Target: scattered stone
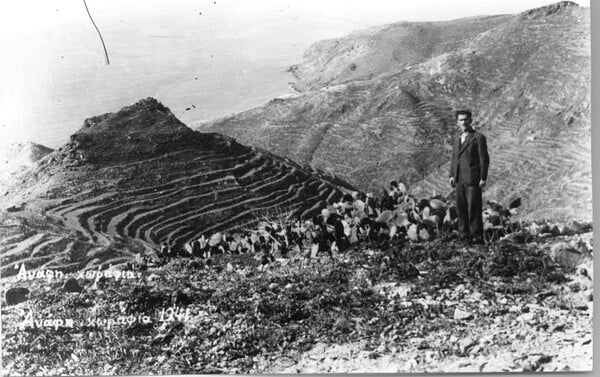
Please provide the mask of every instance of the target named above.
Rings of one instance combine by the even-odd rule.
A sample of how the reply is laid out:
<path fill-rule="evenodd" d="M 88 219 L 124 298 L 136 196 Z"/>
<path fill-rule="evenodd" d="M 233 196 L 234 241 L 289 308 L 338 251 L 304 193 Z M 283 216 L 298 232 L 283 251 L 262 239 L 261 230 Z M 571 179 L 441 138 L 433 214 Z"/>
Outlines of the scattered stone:
<path fill-rule="evenodd" d="M 352 331 L 354 323 L 343 317 L 339 317 L 334 324 L 334 329 L 335 329 L 344 333 L 348 333 L 348 332 Z"/>
<path fill-rule="evenodd" d="M 426 341 L 424 340 L 420 342 L 419 342 L 416 348 L 419 350 L 423 350 L 431 348 L 430 344 Z"/>
<path fill-rule="evenodd" d="M 567 288 L 573 292 L 576 293 L 580 291 L 581 291 L 581 285 L 577 282 L 572 282 L 567 285 Z"/>
<path fill-rule="evenodd" d="M 413 345 L 417 345 L 420 344 L 420 343 L 425 341 L 425 338 L 421 337 L 414 337 L 416 338 L 412 338 L 408 341 Z"/>
<path fill-rule="evenodd" d="M 13 206 L 6 208 L 6 211 L 9 212 L 15 212 L 22 211 L 24 207 L 25 204 L 23 203 L 19 206 Z"/>
<path fill-rule="evenodd" d="M 553 291 L 549 290 L 549 291 L 542 292 L 537 294 L 536 296 L 539 302 L 551 296 L 553 296 L 557 294 Z"/>
<path fill-rule="evenodd" d="M 269 290 L 273 290 L 279 287 L 280 286 L 276 283 L 274 282 L 270 284 L 269 283 L 269 287 L 268 285 Z"/>
<path fill-rule="evenodd" d="M 506 305 L 508 302 L 507 298 L 505 297 L 502 298 L 497 302 L 502 305 Z"/>
<path fill-rule="evenodd" d="M 495 335 L 493 334 L 489 334 L 480 338 L 479 343 L 480 344 L 484 345 L 493 343 Z"/>
<path fill-rule="evenodd" d="M 413 372 L 418 366 L 418 361 L 416 357 L 412 357 L 406 362 L 405 367 L 402 371 L 407 372 Z"/>
<path fill-rule="evenodd" d="M 535 370 L 539 369 L 542 364 L 546 364 L 552 361 L 552 356 L 541 354 L 543 355 L 535 355 L 531 360 L 533 363 L 534 370 Z"/>
<path fill-rule="evenodd" d="M 552 330 L 551 328 L 550 332 L 554 332 L 563 331 L 566 325 L 565 323 L 560 323 L 552 327 Z"/>
<path fill-rule="evenodd" d="M 569 366 L 566 364 L 559 362 L 553 362 L 543 366 L 545 367 L 543 368 L 544 372 L 566 372 L 571 370 Z"/>
<path fill-rule="evenodd" d="M 551 248 L 551 252 L 550 254 L 553 260 L 563 266 L 571 268 L 577 268 L 581 264 L 587 262 L 591 258 L 588 254 L 574 248 L 569 244 L 565 242 L 555 244 Z"/>
<path fill-rule="evenodd" d="M 481 351 L 482 349 L 482 347 L 480 345 L 476 345 L 473 347 L 468 351 L 469 355 L 475 355 Z"/>
<path fill-rule="evenodd" d="M 561 234 L 561 230 L 558 225 L 559 224 L 554 224 L 550 229 L 549 233 L 554 236 L 559 236 Z"/>
<path fill-rule="evenodd" d="M 454 316 L 453 316 L 455 320 L 468 320 L 473 319 L 473 314 L 470 312 L 462 310 L 457 308 L 456 310 L 455 308 Z"/>
<path fill-rule="evenodd" d="M 540 330 L 547 330 L 549 327 L 550 326 L 546 323 L 541 323 L 537 328 L 538 332 Z"/>
<path fill-rule="evenodd" d="M 472 293 L 467 296 L 465 296 L 465 300 L 470 301 L 468 302 L 479 303 L 481 308 L 481 306 L 487 306 L 489 305 L 489 301 L 485 299 L 482 293 L 476 291 Z"/>
<path fill-rule="evenodd" d="M 461 352 L 462 353 L 466 353 L 467 350 L 471 347 L 475 345 L 476 345 L 477 342 L 472 338 L 470 337 L 469 337 L 462 339 L 459 343 L 459 348 Z"/>
<path fill-rule="evenodd" d="M 8 289 L 5 293 L 5 301 L 7 306 L 15 305 L 28 300 L 29 290 L 26 288 L 20 287 L 12 288 Z"/>
<path fill-rule="evenodd" d="M 582 277 L 592 280 L 594 275 L 593 260 L 591 260 L 581 264 L 577 267 L 577 274 Z M 578 243 L 582 252 L 590 254 L 590 256 L 593 251 L 591 244 L 588 248 L 587 243 L 581 241 Z"/>
<path fill-rule="evenodd" d="M 479 369 L 479 373 L 482 373 L 485 367 L 488 363 L 489 362 L 482 362 L 484 363 L 480 364 Z"/>
<path fill-rule="evenodd" d="M 402 285 L 398 285 L 393 291 L 392 296 L 396 295 L 399 297 L 407 297 L 410 293 L 412 289 L 412 285 L 404 284 Z"/>
<path fill-rule="evenodd" d="M 522 330 L 518 333 L 518 337 L 522 339 L 527 337 L 528 333 L 528 331 L 526 330 Z"/>
<path fill-rule="evenodd" d="M 592 342 L 592 339 L 588 337 L 585 338 L 587 339 L 584 339 L 581 343 L 581 345 L 586 345 Z"/>
<path fill-rule="evenodd" d="M 542 371 L 545 369 L 540 367 L 544 364 L 546 364 L 552 361 L 552 356 L 547 355 L 539 353 L 534 353 L 536 354 L 524 355 L 515 359 L 515 363 L 521 367 L 524 372 L 538 371 Z"/>
<path fill-rule="evenodd" d="M 521 308 L 515 305 L 514 305 L 510 307 L 509 310 L 510 313 L 517 313 L 521 311 Z"/>
<path fill-rule="evenodd" d="M 81 292 L 83 288 L 81 286 L 77 281 L 75 278 L 71 278 L 64 282 L 63 288 L 66 292 L 79 293 Z"/>
<path fill-rule="evenodd" d="M 234 269 L 231 263 L 227 263 L 226 267 L 226 271 L 229 272 L 233 272 L 234 270 Z"/>

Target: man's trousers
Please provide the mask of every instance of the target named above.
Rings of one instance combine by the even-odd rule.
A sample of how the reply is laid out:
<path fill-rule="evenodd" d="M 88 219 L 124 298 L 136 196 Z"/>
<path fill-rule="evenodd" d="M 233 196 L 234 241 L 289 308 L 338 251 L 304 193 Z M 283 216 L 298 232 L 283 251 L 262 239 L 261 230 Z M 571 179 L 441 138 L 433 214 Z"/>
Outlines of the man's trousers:
<path fill-rule="evenodd" d="M 458 230 L 461 235 L 475 239 L 483 239 L 482 203 L 482 193 L 481 188 L 477 185 L 471 186 L 460 183 L 456 183 L 456 204 L 458 220 Z"/>

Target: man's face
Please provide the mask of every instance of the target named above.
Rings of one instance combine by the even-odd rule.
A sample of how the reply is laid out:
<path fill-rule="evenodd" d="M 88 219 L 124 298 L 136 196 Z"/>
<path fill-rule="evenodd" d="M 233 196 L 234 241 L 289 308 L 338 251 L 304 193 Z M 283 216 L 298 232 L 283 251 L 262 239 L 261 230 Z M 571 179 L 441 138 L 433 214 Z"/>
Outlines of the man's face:
<path fill-rule="evenodd" d="M 467 131 L 471 129 L 471 124 L 472 120 L 468 115 L 464 114 L 459 114 L 457 117 L 457 124 L 461 129 L 463 132 Z"/>

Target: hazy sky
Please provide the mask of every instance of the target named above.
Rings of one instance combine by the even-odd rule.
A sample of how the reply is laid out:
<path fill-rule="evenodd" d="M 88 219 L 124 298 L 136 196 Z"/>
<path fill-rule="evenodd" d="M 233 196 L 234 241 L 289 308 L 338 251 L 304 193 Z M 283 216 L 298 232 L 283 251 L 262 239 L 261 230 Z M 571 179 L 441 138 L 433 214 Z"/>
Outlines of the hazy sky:
<path fill-rule="evenodd" d="M 111 66 L 105 65 L 102 47 L 95 30 L 89 20 L 82 0 L 19 0 L 4 3 L 0 18 L 0 45 L 3 49 L 0 64 L 0 146 L 8 140 L 30 140 L 55 147 L 61 144 L 90 116 L 115 111 L 142 98 L 154 96 L 171 108 L 187 125 L 255 106 L 288 90 L 285 68 L 301 61 L 303 52 L 315 41 L 341 36 L 360 28 L 399 21 L 433 21 L 492 14 L 513 14 L 552 3 L 548 0 L 367 0 L 124 0 L 87 0 L 88 6 L 105 39 L 111 60 Z M 184 112 L 192 103 L 201 104 L 195 112 Z M 577 1 L 582 6 L 590 7 L 588 1 Z"/>
<path fill-rule="evenodd" d="M 274 19 L 297 19 L 301 17 L 317 18 L 344 19 L 351 20 L 357 24 L 376 24 L 403 20 L 410 21 L 427 21 L 446 20 L 477 15 L 509 13 L 517 13 L 524 10 L 553 3 L 551 0 L 373 0 L 366 1 L 348 0 L 192 0 L 87 0 L 88 5 L 99 24 L 116 22 L 150 22 L 149 28 L 157 27 L 162 28 L 184 27 L 189 22 L 212 22 L 227 25 L 234 29 L 236 24 L 245 24 Z M 3 4 L 1 34 L 19 31 L 37 32 L 44 29 L 47 24 L 56 22 L 54 15 L 59 15 L 60 22 L 68 23 L 85 16 L 82 0 L 19 0 Z M 590 0 L 575 1 L 581 6 L 589 7 Z"/>

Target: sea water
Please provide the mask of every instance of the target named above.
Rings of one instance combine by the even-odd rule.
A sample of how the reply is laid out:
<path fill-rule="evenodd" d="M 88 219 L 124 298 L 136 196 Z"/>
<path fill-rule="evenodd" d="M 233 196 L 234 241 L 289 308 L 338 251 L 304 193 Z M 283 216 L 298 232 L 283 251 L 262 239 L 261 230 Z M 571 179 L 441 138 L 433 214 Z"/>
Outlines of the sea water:
<path fill-rule="evenodd" d="M 286 70 L 301 59 L 301 47 L 282 49 L 267 39 L 255 39 L 252 33 L 244 35 L 229 32 L 226 26 L 219 32 L 210 32 L 208 27 L 189 25 L 182 29 L 174 27 L 170 30 L 163 26 L 141 28 L 130 25 L 120 25 L 114 28 L 104 27 L 103 34 L 111 64 L 106 64 L 104 53 L 98 36 L 88 23 L 90 19 L 82 18 L 60 23 L 56 20 L 34 30 L 24 30 L 2 35 L 5 48 L 0 70 L 0 133 L 5 144 L 9 141 L 31 141 L 55 148 L 67 142 L 70 135 L 80 128 L 86 118 L 109 112 L 115 112 L 146 97 L 153 97 L 164 104 L 184 123 L 191 126 L 259 105 L 275 97 L 292 93 L 289 83 L 293 78 Z"/>
<path fill-rule="evenodd" d="M 153 97 L 168 107 L 185 124 L 192 126 L 262 104 L 273 98 L 294 93 L 288 83 L 294 79 L 287 71 L 290 66 L 301 62 L 304 51 L 316 41 L 345 35 L 353 30 L 395 21 L 449 19 L 480 14 L 514 11 L 515 9 L 497 9 L 485 2 L 459 7 L 431 6 L 432 0 L 417 2 L 368 1 L 274 0 L 249 1 L 239 0 L 87 0 L 89 10 L 105 41 L 110 64 L 106 64 L 103 47 L 82 1 L 64 0 L 21 0 L 5 3 L 0 18 L 0 149 L 11 141 L 31 141 L 55 148 L 66 142 L 71 134 L 78 130 L 86 118 L 118 110 L 143 98 Z M 528 0 L 527 3 L 536 3 L 542 0 Z"/>

